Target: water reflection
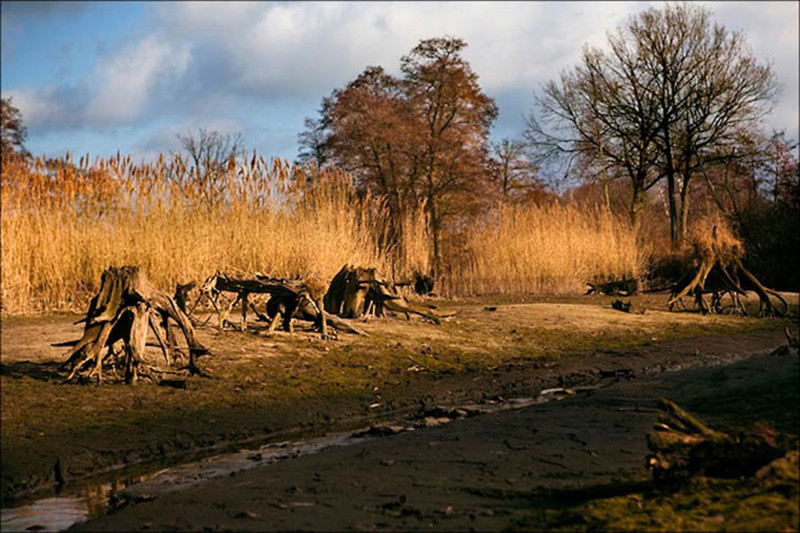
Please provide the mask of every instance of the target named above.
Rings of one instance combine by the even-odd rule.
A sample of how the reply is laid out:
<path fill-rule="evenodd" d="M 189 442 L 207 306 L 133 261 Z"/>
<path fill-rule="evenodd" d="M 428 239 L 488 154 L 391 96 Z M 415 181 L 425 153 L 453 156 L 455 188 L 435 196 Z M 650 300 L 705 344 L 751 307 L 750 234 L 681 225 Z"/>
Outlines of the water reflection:
<path fill-rule="evenodd" d="M 106 514 L 114 497 L 126 488 L 145 479 L 150 476 L 140 476 L 131 478 L 116 479 L 109 483 L 94 484 L 86 486 L 79 491 L 68 496 L 56 496 L 37 500 L 30 504 L 0 510 L 0 529 L 4 532 L 27 532 L 32 531 L 53 532 L 62 531 L 77 523 L 83 522 L 100 517 Z"/>
<path fill-rule="evenodd" d="M 86 521 L 89 517 L 88 499 L 84 496 L 72 496 L 70 497 L 55 497 L 39 500 L 31 504 L 9 509 L 1 509 L 0 514 L 0 529 L 5 532 L 42 531 L 62 531 L 76 523 Z"/>

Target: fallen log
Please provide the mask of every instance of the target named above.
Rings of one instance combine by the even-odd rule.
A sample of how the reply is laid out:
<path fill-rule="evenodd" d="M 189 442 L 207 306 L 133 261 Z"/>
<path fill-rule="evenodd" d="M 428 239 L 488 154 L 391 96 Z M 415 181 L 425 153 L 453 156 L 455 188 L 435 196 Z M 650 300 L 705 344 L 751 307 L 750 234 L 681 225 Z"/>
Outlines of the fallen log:
<path fill-rule="evenodd" d="M 240 303 L 242 316 L 239 330 L 244 331 L 247 327 L 247 308 L 253 309 L 259 317 L 269 321 L 268 334 L 273 333 L 280 324 L 286 332 L 293 332 L 293 318 L 313 322 L 324 338 L 329 338 L 328 324 L 338 330 L 361 335 L 367 334 L 347 322 L 324 311 L 323 299 L 328 286 L 318 278 L 311 276 L 305 278 L 290 280 L 275 278 L 256 273 L 253 279 L 232 278 L 223 273 L 217 272 L 203 283 L 200 292 L 202 297 L 208 298 L 218 315 L 220 330 L 227 324 L 227 318 L 235 306 Z M 266 315 L 261 315 L 250 303 L 249 294 L 269 294 L 269 299 L 266 304 Z M 237 297 L 228 305 L 221 305 L 221 296 L 224 292 L 235 293 Z"/>
<path fill-rule="evenodd" d="M 270 328 L 267 332 L 273 332 L 276 326 L 286 314 L 286 304 L 279 298 L 272 297 L 267 303 L 266 306 L 267 317 L 270 322 Z M 368 333 L 355 327 L 350 321 L 331 314 L 323 310 L 326 321 L 326 323 L 336 330 L 363 336 L 368 336 Z M 319 311 L 317 306 L 313 306 L 306 302 L 295 308 L 292 318 L 317 324 L 319 323 Z"/>
<path fill-rule="evenodd" d="M 179 354 L 170 322 L 175 322 L 184 336 L 189 350 L 189 362 L 186 368 L 191 374 L 204 374 L 196 365 L 196 358 L 209 352 L 196 338 L 191 323 L 174 299 L 151 284 L 136 266 L 125 266 L 120 268 L 110 267 L 103 273 L 99 292 L 90 302 L 86 317 L 76 323 L 85 322 L 83 335 L 66 354 L 67 359 L 60 368 L 68 371 L 67 382 L 80 377 L 88 379 L 94 378 L 102 382 L 104 365 L 117 376 L 117 370 L 124 370 L 125 383 L 135 383 L 140 374 L 157 383 L 159 371 L 145 362 L 144 355 L 148 328 L 154 332 L 167 364 L 171 355 L 173 364 Z"/>
<path fill-rule="evenodd" d="M 372 302 L 375 316 L 382 317 L 387 310 L 392 312 L 404 314 L 408 320 L 411 314 L 418 315 L 429 320 L 437 325 L 441 325 L 441 319 L 454 315 L 454 313 L 444 314 L 440 314 L 424 307 L 410 302 L 400 295 L 394 286 L 385 282 L 376 282 L 371 286 L 369 294 L 369 301 Z"/>
<path fill-rule="evenodd" d="M 733 435 L 713 429 L 668 399 L 660 399 L 659 404 L 661 411 L 653 431 L 647 434 L 647 444 L 652 454 L 647 457 L 647 466 L 651 471 L 655 482 L 668 484 L 683 481 L 695 475 L 723 478 L 735 478 L 754 475 L 758 470 L 786 452 L 777 442 L 775 431 L 765 423 L 757 423 L 746 431 Z"/>
<path fill-rule="evenodd" d="M 586 283 L 589 288 L 584 295 L 596 294 L 600 294 L 616 296 L 632 296 L 638 293 L 638 279 L 629 279 L 602 281 L 594 280 Z"/>
<path fill-rule="evenodd" d="M 247 327 L 247 312 L 250 307 L 249 294 L 263 294 L 276 295 L 289 299 L 298 297 L 296 291 L 286 286 L 283 280 L 269 278 L 261 279 L 243 279 L 233 278 L 222 272 L 218 272 L 206 279 L 200 288 L 200 295 L 194 307 L 201 303 L 203 299 L 208 299 L 218 316 L 218 329 L 223 329 L 232 310 L 237 304 L 241 304 L 241 321 L 240 330 L 245 331 Z M 233 293 L 237 296 L 227 305 L 222 303 L 223 293 Z"/>

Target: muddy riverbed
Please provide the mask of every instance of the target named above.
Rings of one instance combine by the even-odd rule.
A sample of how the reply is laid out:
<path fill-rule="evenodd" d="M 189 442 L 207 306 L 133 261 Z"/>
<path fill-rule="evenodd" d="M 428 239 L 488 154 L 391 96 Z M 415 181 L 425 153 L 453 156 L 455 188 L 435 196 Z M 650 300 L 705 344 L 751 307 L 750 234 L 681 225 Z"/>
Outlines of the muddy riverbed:
<path fill-rule="evenodd" d="M 278 461 L 266 455 L 250 455 L 255 468 L 235 470 L 176 487 L 175 476 L 165 475 L 121 491 L 125 505 L 115 512 L 74 528 L 87 531 L 202 530 L 266 531 L 271 530 L 492 530 L 537 528 L 570 515 L 565 511 L 588 500 L 642 492 L 650 479 L 644 467 L 645 437 L 656 418 L 656 399 L 666 396 L 695 411 L 716 427 L 733 428 L 766 419 L 796 440 L 798 424 L 798 358 L 758 356 L 731 364 L 666 373 L 656 377 L 618 383 L 611 386 L 528 407 L 454 419 L 427 418 L 427 427 L 399 424 L 366 434 L 386 436 L 355 441 L 296 458 L 291 452 Z M 185 478 L 202 473 L 201 465 L 180 474 Z"/>
<path fill-rule="evenodd" d="M 728 363 L 784 345 L 783 326 L 797 327 L 791 321 L 674 313 L 650 309 L 643 315 L 629 315 L 610 309 L 608 298 L 511 302 L 489 307 L 480 302 L 451 304 L 457 316 L 439 327 L 419 321 L 387 320 L 362 324 L 370 337 L 341 336 L 337 342 L 323 342 L 309 330 L 266 338 L 257 328 L 244 334 L 207 328 L 197 332 L 213 354 L 200 361 L 214 377 L 188 379 L 178 388 L 143 384 L 131 387 L 110 383 L 99 385 L 65 385 L 56 369 L 62 352 L 50 344 L 79 336 L 80 327 L 72 324 L 78 317 L 70 315 L 2 320 L 2 489 L 4 509 L 53 496 L 53 488 L 60 484 L 61 496 L 89 497 L 92 518 L 104 514 L 110 500 L 118 504 L 134 501 L 120 496 L 130 482 L 147 478 L 164 468 L 238 450 L 253 450 L 265 444 L 309 439 L 333 433 L 353 431 L 379 423 L 415 420 L 416 426 L 437 406 L 479 405 L 485 408 L 515 397 L 536 397 L 548 388 L 619 387 L 629 380 L 653 377 L 665 371 Z M 398 443 L 430 429 L 418 428 L 397 434 Z M 386 458 L 376 471 L 389 472 L 398 460 Z M 297 505 L 278 502 L 276 510 L 300 509 L 311 500 Z M 470 416 L 464 423 L 509 415 Z M 277 461 L 273 468 L 282 468 L 301 459 Z M 234 514 L 265 516 L 262 512 L 244 509 Z M 389 518 L 403 503 L 389 504 Z M 424 445 L 429 454 L 439 445 Z M 374 523 L 351 522 L 361 528 Z"/>

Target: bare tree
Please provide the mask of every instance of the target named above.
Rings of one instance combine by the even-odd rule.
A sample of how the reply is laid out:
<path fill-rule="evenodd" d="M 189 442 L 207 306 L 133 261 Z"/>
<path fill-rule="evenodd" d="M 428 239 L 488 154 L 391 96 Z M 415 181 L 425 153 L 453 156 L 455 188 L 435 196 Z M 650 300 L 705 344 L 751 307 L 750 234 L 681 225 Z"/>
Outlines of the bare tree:
<path fill-rule="evenodd" d="M 181 143 L 183 148 L 193 163 L 195 167 L 206 172 L 225 167 L 230 157 L 234 156 L 244 148 L 244 142 L 241 133 L 229 134 L 224 135 L 214 130 L 208 130 L 201 127 L 194 133 L 178 134 L 177 137 Z"/>
<path fill-rule="evenodd" d="M 623 40 L 611 40 L 611 54 L 596 49 L 584 48 L 581 63 L 573 69 L 561 74 L 559 82 L 550 81 L 536 100 L 539 110 L 539 118 L 532 112 L 527 118 L 524 137 L 534 152 L 538 163 L 560 162 L 566 175 L 582 160 L 596 160 L 604 176 L 608 167 L 628 177 L 631 189 L 630 219 L 637 233 L 641 222 L 641 213 L 645 203 L 645 193 L 657 183 L 661 176 L 654 170 L 659 157 L 656 139 L 659 124 L 657 99 L 654 94 L 654 80 L 640 77 L 641 60 L 636 51 Z"/>
<path fill-rule="evenodd" d="M 688 225 L 690 189 L 693 177 L 700 174 L 704 166 L 715 162 L 721 152 L 729 159 L 733 148 L 745 133 L 759 128 L 762 119 L 771 109 L 770 105 L 778 89 L 773 70 L 767 65 L 759 64 L 748 48 L 744 35 L 740 32 L 729 32 L 724 26 L 712 23 L 710 9 L 694 4 L 669 4 L 662 9 L 651 8 L 632 20 L 614 39 L 630 41 L 643 57 L 640 75 L 655 82 L 652 87 L 659 102 L 659 127 L 658 142 L 661 155 L 661 169 L 667 181 L 671 237 L 674 248 L 684 239 Z"/>
<path fill-rule="evenodd" d="M 523 201 L 544 191 L 544 186 L 538 178 L 536 166 L 530 161 L 526 154 L 524 142 L 520 140 L 505 138 L 500 141 L 491 143 L 491 155 L 490 166 L 492 178 L 496 183 L 502 202 Z"/>
<path fill-rule="evenodd" d="M 3 154 L 18 153 L 26 156 L 30 155 L 24 145 L 27 138 L 27 130 L 22 121 L 22 115 L 18 108 L 13 105 L 11 96 L 7 98 L 0 98 L 0 148 Z"/>
<path fill-rule="evenodd" d="M 187 174 L 189 181 L 184 187 L 191 187 L 204 198 L 209 207 L 223 201 L 228 185 L 226 177 L 230 164 L 235 162 L 236 154 L 244 151 L 244 141 L 241 133 L 229 134 L 222 134 L 216 131 L 200 127 L 196 132 L 188 132 L 177 136 L 192 166 L 191 171 Z"/>
<path fill-rule="evenodd" d="M 755 129 L 766 113 L 777 88 L 771 68 L 758 63 L 749 51 L 743 35 L 712 23 L 709 9 L 693 4 L 669 4 L 662 8 L 652 8 L 634 17 L 608 37 L 609 52 L 585 48 L 580 65 L 561 75 L 559 82 L 551 81 L 537 101 L 540 112 L 539 121 L 532 113 L 528 120 L 526 137 L 541 159 L 558 159 L 567 163 L 567 172 L 579 157 L 600 159 L 600 168 L 614 167 L 628 175 L 632 187 L 631 219 L 637 230 L 646 190 L 666 178 L 672 245 L 676 248 L 685 234 L 689 211 L 689 196 L 691 180 L 720 153 L 730 158 L 731 150 L 744 131 Z"/>
<path fill-rule="evenodd" d="M 766 158 L 765 169 L 769 177 L 772 201 L 777 203 L 781 201 L 794 205 L 796 209 L 800 209 L 800 167 L 796 153 L 798 146 L 798 141 L 786 138 L 784 130 L 779 132 L 773 132 L 772 136 L 768 139 L 766 149 L 764 150 Z"/>

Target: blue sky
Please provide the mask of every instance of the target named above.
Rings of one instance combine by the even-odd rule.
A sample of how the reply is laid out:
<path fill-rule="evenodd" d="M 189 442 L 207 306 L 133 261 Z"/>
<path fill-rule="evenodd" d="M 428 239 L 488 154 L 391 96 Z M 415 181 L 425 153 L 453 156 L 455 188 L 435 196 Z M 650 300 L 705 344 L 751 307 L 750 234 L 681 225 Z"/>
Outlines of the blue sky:
<path fill-rule="evenodd" d="M 244 135 L 247 148 L 271 156 L 295 159 L 297 152 L 296 138 L 306 116 L 315 116 L 322 98 L 356 77 L 367 65 L 379 65 L 396 74 L 400 60 L 420 39 L 446 35 L 460 36 L 470 44 L 464 55 L 478 74 L 485 92 L 496 99 L 500 113 L 492 134 L 494 138 L 519 135 L 523 127 L 522 115 L 531 110 L 533 91 L 576 63 L 583 44 L 603 45 L 606 35 L 629 16 L 660 2 L 354 2 L 226 2 L 2 2 L 2 95 L 13 97 L 29 129 L 28 149 L 37 154 L 61 155 L 65 152 L 106 156 L 120 151 L 147 158 L 179 148 L 176 135 L 200 127 Z M 785 131 L 795 140 L 800 136 L 799 91 L 800 38 L 798 2 L 709 2 L 717 20 L 731 30 L 745 31 L 756 58 L 771 63 L 784 89 L 766 127 Z"/>

